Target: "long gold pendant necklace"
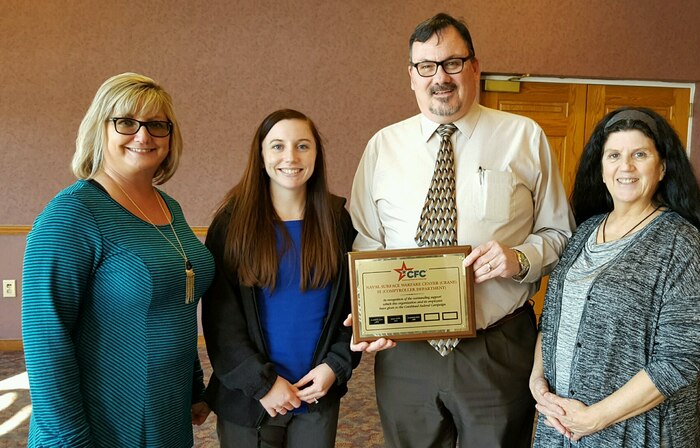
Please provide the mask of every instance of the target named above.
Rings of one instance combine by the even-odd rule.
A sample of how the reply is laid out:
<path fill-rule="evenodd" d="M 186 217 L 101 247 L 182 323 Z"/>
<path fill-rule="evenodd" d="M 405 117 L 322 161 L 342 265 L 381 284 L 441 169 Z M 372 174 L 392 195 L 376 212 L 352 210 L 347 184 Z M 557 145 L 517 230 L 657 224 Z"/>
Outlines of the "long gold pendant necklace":
<path fill-rule="evenodd" d="M 168 216 L 163 206 L 161 198 L 154 188 L 153 191 L 157 201 L 165 218 L 168 222 L 171 229 L 179 246 L 179 248 L 161 231 L 141 209 L 121 186 L 121 185 L 113 179 L 112 180 L 132 204 L 178 253 L 182 257 L 185 262 L 186 284 L 186 291 L 185 304 L 190 304 L 194 302 L 195 297 L 195 274 L 191 263 L 186 254 L 183 246 L 172 224 L 172 219 L 168 220 Z"/>

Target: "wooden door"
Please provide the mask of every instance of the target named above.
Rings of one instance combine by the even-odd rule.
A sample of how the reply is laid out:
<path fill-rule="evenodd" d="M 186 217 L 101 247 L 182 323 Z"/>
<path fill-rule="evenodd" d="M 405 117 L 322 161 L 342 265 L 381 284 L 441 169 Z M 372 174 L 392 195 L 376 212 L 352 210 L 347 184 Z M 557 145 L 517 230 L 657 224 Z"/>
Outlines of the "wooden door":
<path fill-rule="evenodd" d="M 620 107 L 627 106 L 646 107 L 652 109 L 668 120 L 677 132 L 684 147 L 687 143 L 688 123 L 690 108 L 690 89 L 684 88 L 671 88 L 624 86 L 590 85 L 588 88 L 586 114 L 586 125 L 585 138 L 588 139 L 597 123 L 608 113 Z"/>
<path fill-rule="evenodd" d="M 553 153 L 556 158 L 568 198 L 570 195 L 579 156 L 584 143 L 586 99 L 586 85 L 578 84 L 528 83 L 521 83 L 520 93 L 481 91 L 480 102 L 488 107 L 529 117 L 538 123 L 544 130 Z M 547 276 L 542 281 L 540 289 L 533 298 L 537 316 L 541 314 L 547 282 Z"/>
<path fill-rule="evenodd" d="M 520 93 L 488 92 L 482 91 L 480 98 L 482 104 L 488 107 L 529 117 L 538 123 L 545 132 L 552 150 L 558 162 L 560 173 L 568 195 L 572 187 L 579 156 L 584 143 L 584 135 L 586 116 L 586 101 L 587 86 L 582 84 L 529 83 L 521 83 L 521 89 Z"/>
<path fill-rule="evenodd" d="M 687 141 L 688 120 L 690 111 L 690 88 L 644 87 L 551 83 L 521 82 L 519 93 L 480 91 L 480 101 L 484 106 L 529 117 L 536 121 L 544 130 L 558 164 L 567 197 L 571 193 L 580 156 L 587 140 L 598 122 L 607 113 L 622 106 L 634 106 L 651 108 L 669 120 L 676 130 L 685 146 Z M 533 298 L 535 302 L 535 310 L 539 317 L 541 312 L 547 281 L 545 276 L 539 291 Z"/>

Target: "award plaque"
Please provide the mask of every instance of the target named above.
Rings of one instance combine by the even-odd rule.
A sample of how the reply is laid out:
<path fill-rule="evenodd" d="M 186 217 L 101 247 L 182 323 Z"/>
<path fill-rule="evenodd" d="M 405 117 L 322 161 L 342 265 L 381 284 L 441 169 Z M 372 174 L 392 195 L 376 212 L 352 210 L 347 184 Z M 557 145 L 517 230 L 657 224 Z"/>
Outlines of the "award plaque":
<path fill-rule="evenodd" d="M 473 288 L 473 270 L 463 268 L 463 260 L 471 251 L 471 246 L 441 246 L 436 247 L 396 250 L 386 250 L 355 252 L 348 253 L 349 260 L 354 342 L 359 342 L 387 338 L 398 341 L 474 337 L 476 333 L 475 324 Z"/>

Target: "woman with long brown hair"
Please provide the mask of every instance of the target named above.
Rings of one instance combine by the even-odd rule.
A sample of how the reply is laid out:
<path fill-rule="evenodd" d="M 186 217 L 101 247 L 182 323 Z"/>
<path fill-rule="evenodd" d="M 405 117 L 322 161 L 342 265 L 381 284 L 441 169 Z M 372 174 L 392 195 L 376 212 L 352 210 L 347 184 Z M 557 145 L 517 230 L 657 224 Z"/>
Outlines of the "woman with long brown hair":
<path fill-rule="evenodd" d="M 313 122 L 301 112 L 286 109 L 274 112 L 265 118 L 255 133 L 244 177 L 226 196 L 212 223 L 206 241 L 215 258 L 217 271 L 213 285 L 203 299 L 203 323 L 208 352 L 214 371 L 206 393 L 207 401 L 218 416 L 217 430 L 222 447 L 238 446 L 289 447 L 330 447 L 334 445 L 340 398 L 347 390 L 346 384 L 359 360 L 349 349 L 350 331 L 341 321 L 350 312 L 346 254 L 351 248 L 354 234 L 350 218 L 344 207 L 345 200 L 328 192 L 325 174 L 323 143 Z"/>

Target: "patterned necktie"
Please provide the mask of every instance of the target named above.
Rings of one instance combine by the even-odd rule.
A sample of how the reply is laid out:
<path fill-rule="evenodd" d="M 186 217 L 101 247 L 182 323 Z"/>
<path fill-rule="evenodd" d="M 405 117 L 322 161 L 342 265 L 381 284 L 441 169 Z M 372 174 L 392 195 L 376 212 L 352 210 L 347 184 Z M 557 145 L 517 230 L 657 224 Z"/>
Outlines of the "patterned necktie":
<path fill-rule="evenodd" d="M 443 124 L 438 127 L 437 132 L 441 137 L 440 148 L 438 152 L 432 180 L 428 191 L 415 238 L 416 243 L 420 246 L 444 246 L 457 244 L 457 221 L 455 176 L 454 169 L 454 153 L 450 138 L 456 129 L 454 124 Z M 459 338 L 449 339 L 429 340 L 428 342 L 443 356 L 448 355 L 459 342 Z"/>

